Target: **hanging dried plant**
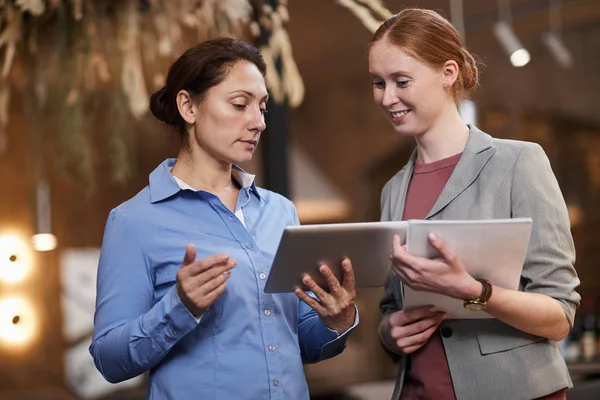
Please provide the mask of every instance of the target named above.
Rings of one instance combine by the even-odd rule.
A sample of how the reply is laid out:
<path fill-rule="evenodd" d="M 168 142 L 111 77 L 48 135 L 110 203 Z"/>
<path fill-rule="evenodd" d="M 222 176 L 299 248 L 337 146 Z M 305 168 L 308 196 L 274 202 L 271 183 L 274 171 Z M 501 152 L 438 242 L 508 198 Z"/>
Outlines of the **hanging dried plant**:
<path fill-rule="evenodd" d="M 108 114 L 111 115 L 110 120 L 105 120 L 105 131 L 108 136 L 108 151 L 112 174 L 111 178 L 114 183 L 121 184 L 125 184 L 134 176 L 135 152 L 131 151 L 135 144 L 134 138 L 132 134 L 133 128 L 131 119 L 127 113 L 127 102 L 122 93 L 118 92 L 111 98 Z"/>
<path fill-rule="evenodd" d="M 22 15 L 8 2 L 3 9 L 4 11 L 4 15 L 3 22 L 5 26 L 4 29 L 0 35 L 0 50 L 5 47 L 4 61 L 3 63 L 1 75 L 3 79 L 7 78 L 14 60 L 18 43 L 21 37 Z"/>
<path fill-rule="evenodd" d="M 290 40 L 284 25 L 288 18 L 287 8 L 283 2 L 277 2 L 274 8 L 271 4 L 261 3 L 255 4 L 255 10 L 258 6 L 258 27 L 251 28 L 257 37 L 264 32 L 268 32 L 267 38 L 261 46 L 261 50 L 269 71 L 267 75 L 267 85 L 274 100 L 279 103 L 287 102 L 290 106 L 295 107 L 300 105 L 304 97 L 304 85 L 293 56 Z M 277 68 L 278 63 L 282 68 Z"/>
<path fill-rule="evenodd" d="M 4 79 L 0 79 L 0 155 L 6 151 L 8 143 L 8 139 L 6 131 L 6 128 L 8 124 L 9 116 L 10 86 Z"/>
<path fill-rule="evenodd" d="M 269 68 L 267 87 L 275 101 L 286 102 L 293 107 L 299 106 L 304 96 L 304 86 L 292 53 L 292 47 L 285 28 L 289 17 L 286 0 L 110 0 L 0 0 L 0 153 L 6 140 L 11 85 L 27 94 L 35 93 L 35 119 L 45 126 L 57 126 L 57 134 L 52 139 L 60 145 L 61 159 L 65 169 L 86 179 L 92 185 L 94 168 L 92 134 L 96 117 L 103 119 L 107 133 L 101 135 L 109 151 L 113 180 L 124 184 L 132 175 L 135 138 L 133 126 L 147 114 L 150 90 L 164 85 L 164 73 L 169 64 L 185 50 L 201 41 L 215 37 L 226 36 L 253 41 L 260 46 Z M 386 11 L 379 0 L 354 0 L 354 4 L 382 18 Z M 9 76 L 16 62 L 20 64 L 18 80 Z M 104 118 L 108 108 L 111 118 Z"/>
<path fill-rule="evenodd" d="M 372 11 L 379 19 L 386 20 L 390 18 L 392 14 L 383 4 L 382 0 L 354 0 L 358 3 L 366 7 Z"/>
<path fill-rule="evenodd" d="M 63 66 L 65 70 L 70 72 L 70 82 L 67 86 L 69 89 L 64 100 L 64 104 L 59 110 L 60 121 L 58 130 L 60 143 L 61 156 L 60 160 L 65 171 L 69 171 L 71 175 L 79 177 L 84 181 L 87 194 L 91 194 L 95 184 L 94 177 L 91 124 L 87 118 L 86 109 L 89 100 L 92 95 L 84 89 L 84 76 L 86 65 L 86 59 L 87 49 L 85 45 L 85 36 L 75 25 L 63 31 L 65 45 L 73 41 L 73 46 L 65 46 L 62 50 L 68 55 Z"/>
<path fill-rule="evenodd" d="M 252 15 L 252 8 L 247 0 L 222 0 L 222 1 L 217 2 L 216 10 L 217 20 L 221 22 L 216 25 L 220 36 L 227 36 L 240 38 L 244 38 Z"/>
<path fill-rule="evenodd" d="M 28 12 L 35 16 L 39 16 L 43 13 L 45 9 L 45 5 L 43 0 L 16 0 L 15 4 L 21 9 L 21 12 Z"/>
<path fill-rule="evenodd" d="M 127 98 L 129 107 L 133 115 L 136 119 L 140 119 L 147 111 L 149 107 L 149 94 L 145 82 L 139 44 L 139 19 L 136 7 L 137 1 L 133 0 L 127 0 L 127 6 L 124 17 L 125 21 L 121 25 L 118 42 L 123 55 L 123 63 L 121 75 L 121 83 L 124 93 Z"/>
<path fill-rule="evenodd" d="M 339 4 L 349 9 L 363 24 L 371 33 L 374 33 L 381 24 L 387 19 L 393 15 L 389 10 L 385 8 L 380 0 L 338 0 Z"/>

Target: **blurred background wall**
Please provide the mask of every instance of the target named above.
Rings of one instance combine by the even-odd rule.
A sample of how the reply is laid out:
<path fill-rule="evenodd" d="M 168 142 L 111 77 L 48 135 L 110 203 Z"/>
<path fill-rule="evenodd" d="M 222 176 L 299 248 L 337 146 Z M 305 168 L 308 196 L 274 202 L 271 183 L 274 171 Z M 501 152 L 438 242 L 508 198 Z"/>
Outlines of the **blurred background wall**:
<path fill-rule="evenodd" d="M 0 61 L 10 57 L 10 38 L 20 32 L 14 65 L 0 82 L 0 102 L 8 105 L 0 141 L 0 264 L 0 399 L 144 398 L 143 379 L 118 390 L 99 384 L 88 349 L 97 253 L 109 211 L 147 185 L 149 173 L 166 157 L 176 157 L 179 139 L 145 111 L 134 113 L 139 85 L 132 85 L 133 97 L 122 89 L 124 65 L 144 65 L 147 94 L 157 90 L 171 61 L 200 37 L 194 24 L 173 33 L 171 7 L 162 8 L 168 18 L 161 22 L 157 1 L 66 2 L 50 17 L 36 15 L 36 1 L 17 27 L 6 9 L 18 10 L 22 2 L 0 1 Z M 382 4 L 393 13 L 409 5 L 433 9 L 451 17 L 451 5 L 461 5 L 466 46 L 480 59 L 481 87 L 473 94 L 477 125 L 494 136 L 536 141 L 546 149 L 568 204 L 577 250 L 577 265 L 584 299 L 568 355 L 574 376 L 582 382 L 600 372 L 597 360 L 596 312 L 600 281 L 597 266 L 600 256 L 599 211 L 597 205 L 600 189 L 600 0 L 441 1 L 386 1 Z M 351 10 L 334 0 L 289 0 L 286 9 L 290 20 L 284 26 L 305 91 L 301 102 L 293 107 L 285 103 L 270 106 L 270 127 L 252 164 L 243 167 L 258 175 L 259 184 L 273 186 L 272 167 L 283 161 L 288 194 L 298 206 L 303 223 L 379 220 L 379 192 L 384 183 L 405 164 L 414 143 L 397 136 L 373 103 L 365 49 L 371 34 Z M 314 398 L 339 396 L 352 385 L 389 380 L 396 371 L 380 348 L 376 331 L 380 316 L 377 304 L 382 289 L 359 291 L 360 325 L 342 356 L 305 368 Z M 514 67 L 492 29 L 508 2 L 514 31 L 532 59 L 524 67 Z M 540 36 L 551 28 L 560 15 L 560 36 L 573 61 L 569 67 L 560 66 Z M 71 16 L 77 3 L 85 11 L 111 9 L 115 18 L 91 28 Z M 146 31 L 158 32 L 171 29 L 168 55 L 148 55 L 153 36 L 143 36 Z M 30 237 L 48 227 L 58 243 L 51 251 L 36 251 L 30 244 Z M 129 55 L 94 63 L 89 53 Z M 229 0 L 218 4 L 237 10 L 247 2 Z M 268 2 L 250 2 L 256 11 Z M 57 78 L 44 83 L 44 73 Z M 103 64 L 111 77 L 103 80 Z M 258 42 L 269 40 L 260 35 L 253 38 Z M 60 1 L 41 1 L 48 7 Z M 263 24 L 261 32 L 269 32 L 269 24 Z M 228 22 L 230 32 L 238 25 Z"/>

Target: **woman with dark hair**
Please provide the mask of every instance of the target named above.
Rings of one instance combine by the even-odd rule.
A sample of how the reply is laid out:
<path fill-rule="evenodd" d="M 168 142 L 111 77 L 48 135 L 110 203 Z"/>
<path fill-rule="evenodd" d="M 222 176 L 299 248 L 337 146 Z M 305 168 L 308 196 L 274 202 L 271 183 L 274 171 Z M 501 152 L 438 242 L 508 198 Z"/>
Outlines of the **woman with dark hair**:
<path fill-rule="evenodd" d="M 264 115 L 268 98 L 264 79 L 266 67 L 258 49 L 244 42 L 231 39 L 219 39 L 205 42 L 187 51 L 170 68 L 165 86 L 151 97 L 151 111 L 160 120 L 174 127 L 182 136 L 182 145 L 177 159 L 167 159 L 150 174 L 149 185 L 131 199 L 111 211 L 105 231 L 98 271 L 98 288 L 93 341 L 90 351 L 100 372 L 109 382 L 119 382 L 149 371 L 149 399 L 309 399 L 302 363 L 312 363 L 335 356 L 343 351 L 349 332 L 358 324 L 353 273 L 349 259 L 342 262 L 343 282 L 339 282 L 327 266 L 319 268 L 330 286 L 325 291 L 308 276 L 303 279 L 312 296 L 299 289 L 293 294 L 268 294 L 264 292 L 265 282 L 281 235 L 285 226 L 299 223 L 294 205 L 282 196 L 255 186 L 254 178 L 236 165 L 251 160 L 265 126 Z"/>
<path fill-rule="evenodd" d="M 572 385 L 566 365 L 556 343 L 569 333 L 580 297 L 575 290 L 579 282 L 574 266 L 574 249 L 566 206 L 547 157 L 539 144 L 518 141 L 495 139 L 473 126 L 465 125 L 459 114 L 457 105 L 478 82 L 476 61 L 461 44 L 460 36 L 449 22 L 432 10 L 406 9 L 388 19 L 376 32 L 369 47 L 369 67 L 372 78 L 374 99 L 398 134 L 415 139 L 416 148 L 407 164 L 385 186 L 382 192 L 382 220 L 421 219 L 462 220 L 529 217 L 533 220 L 532 234 L 523 268 L 519 290 L 508 290 L 470 276 L 461 261 L 434 235 L 428 239 L 443 257 L 433 260 L 410 255 L 397 237 L 393 245 L 393 268 L 380 304 L 383 315 L 379 330 L 382 343 L 400 364 L 394 399 L 476 400 L 491 399 L 503 400 L 565 399 L 565 389 Z M 403 310 L 403 284 L 417 290 L 440 293 L 463 301 L 466 310 L 484 310 L 494 318 L 451 320 L 440 310 L 426 308 Z"/>

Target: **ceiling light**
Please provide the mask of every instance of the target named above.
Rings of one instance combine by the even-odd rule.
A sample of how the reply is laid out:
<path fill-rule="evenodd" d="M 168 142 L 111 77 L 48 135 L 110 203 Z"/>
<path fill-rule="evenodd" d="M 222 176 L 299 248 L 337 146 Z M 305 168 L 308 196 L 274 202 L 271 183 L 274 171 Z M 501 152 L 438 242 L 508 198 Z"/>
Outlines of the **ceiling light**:
<path fill-rule="evenodd" d="M 531 58 L 529 52 L 524 48 L 508 23 L 504 21 L 500 21 L 495 24 L 493 28 L 495 35 L 509 56 L 512 65 L 516 67 L 522 67 L 529 63 Z"/>

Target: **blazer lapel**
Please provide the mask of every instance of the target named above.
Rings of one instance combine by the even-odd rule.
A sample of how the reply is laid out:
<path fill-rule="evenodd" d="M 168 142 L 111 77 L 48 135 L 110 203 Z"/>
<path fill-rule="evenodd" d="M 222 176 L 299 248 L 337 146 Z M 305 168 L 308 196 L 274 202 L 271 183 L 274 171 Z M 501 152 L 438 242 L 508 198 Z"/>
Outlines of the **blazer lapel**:
<path fill-rule="evenodd" d="M 437 200 L 425 219 L 430 219 L 443 209 L 475 181 L 478 176 L 485 165 L 496 151 L 492 146 L 492 137 L 486 134 L 473 126 L 470 126 L 470 134 L 465 148 L 459 161 Z"/>
<path fill-rule="evenodd" d="M 415 160 L 417 156 L 417 149 L 415 148 L 412 153 L 407 163 L 404 168 L 405 170 L 403 173 L 400 183 L 392 194 L 392 198 L 398 199 L 400 200 L 396 203 L 397 209 L 391 210 L 396 217 L 396 220 L 400 221 L 402 220 L 405 206 L 405 203 L 409 185 L 413 174 Z"/>

